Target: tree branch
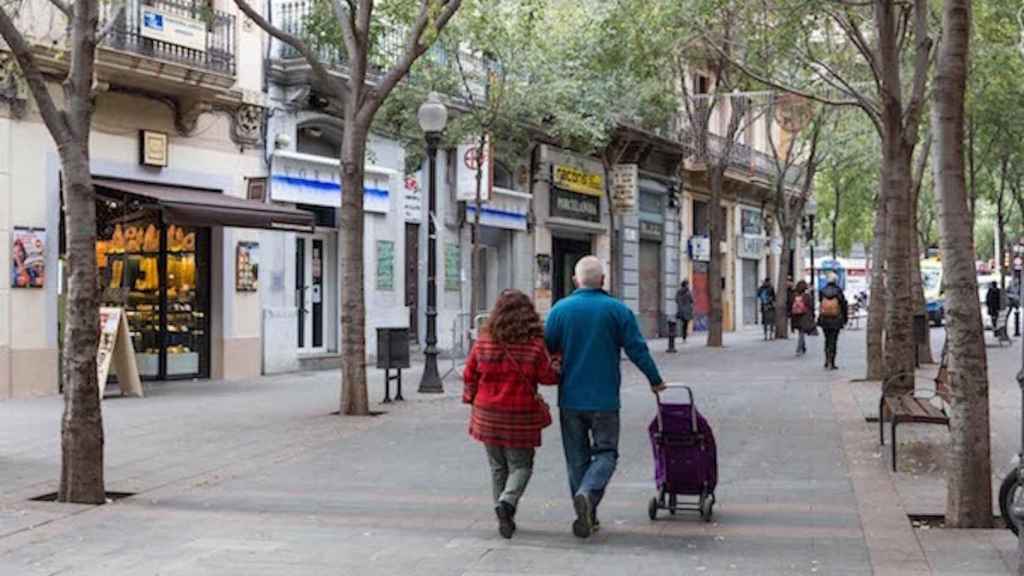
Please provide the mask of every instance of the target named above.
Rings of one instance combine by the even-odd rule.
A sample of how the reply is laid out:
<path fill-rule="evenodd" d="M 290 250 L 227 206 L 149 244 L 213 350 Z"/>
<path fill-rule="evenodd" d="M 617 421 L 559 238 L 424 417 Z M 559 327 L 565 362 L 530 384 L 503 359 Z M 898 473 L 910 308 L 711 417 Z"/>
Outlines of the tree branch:
<path fill-rule="evenodd" d="M 862 108 L 861 102 L 854 100 L 837 100 L 813 94 L 809 92 L 779 82 L 753 71 L 749 68 L 735 59 L 729 58 L 729 63 L 736 68 L 743 74 L 755 81 L 769 87 L 823 104 L 840 107 L 853 107 Z M 713 43 L 710 39 L 707 39 L 708 44 L 715 50 L 721 53 L 723 52 L 721 48 Z"/>
<path fill-rule="evenodd" d="M 357 38 L 355 16 L 357 10 L 353 4 L 353 0 L 346 0 L 343 5 L 340 0 L 334 0 L 333 5 L 335 16 L 339 23 L 341 29 L 344 46 L 350 63 L 354 62 L 359 49 L 359 44 Z"/>
<path fill-rule="evenodd" d="M 70 21 L 73 17 L 73 10 L 72 5 L 62 0 L 49 0 L 50 3 L 55 7 Z"/>
<path fill-rule="evenodd" d="M 63 111 L 59 110 L 47 87 L 47 83 L 35 59 L 32 49 L 9 15 L 6 9 L 0 6 L 0 35 L 11 50 L 14 57 L 35 100 L 41 116 L 58 147 L 66 145 L 70 142 L 71 133 Z"/>
<path fill-rule="evenodd" d="M 430 20 L 431 6 L 435 0 L 421 0 L 420 12 L 413 27 L 408 34 L 405 51 L 397 63 L 388 70 L 377 87 L 370 90 L 367 99 L 367 107 L 364 113 L 371 116 L 381 104 L 383 100 L 408 72 L 416 59 L 426 52 L 429 47 L 421 42 Z M 444 6 L 432 25 L 437 34 L 441 32 L 461 5 L 462 0 L 441 0 Z"/>
<path fill-rule="evenodd" d="M 109 20 L 97 34 L 97 43 L 103 43 L 117 25 L 122 15 L 126 9 L 127 0 L 121 0 L 115 3 L 115 7 L 110 12 L 110 16 Z"/>
<path fill-rule="evenodd" d="M 904 123 L 910 130 L 912 138 L 916 139 L 918 126 L 925 101 L 928 78 L 931 62 L 932 40 L 928 35 L 928 0 L 914 0 L 914 23 L 915 45 L 914 71 L 911 97 L 905 114 Z"/>
<path fill-rule="evenodd" d="M 239 9 L 269 35 L 291 46 L 301 54 L 310 66 L 314 75 L 328 95 L 344 100 L 345 94 L 332 80 L 328 71 L 319 58 L 309 47 L 305 42 L 298 37 L 274 26 L 261 15 L 245 0 L 234 0 Z"/>

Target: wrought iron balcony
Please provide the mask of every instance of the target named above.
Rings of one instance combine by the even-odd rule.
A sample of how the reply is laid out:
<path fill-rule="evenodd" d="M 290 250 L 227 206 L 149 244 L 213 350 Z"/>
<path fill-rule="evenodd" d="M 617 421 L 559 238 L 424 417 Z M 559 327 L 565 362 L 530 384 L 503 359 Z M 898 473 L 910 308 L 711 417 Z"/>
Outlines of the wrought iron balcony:
<path fill-rule="evenodd" d="M 235 16 L 211 9 L 203 0 L 128 0 L 124 10 L 117 15 L 117 21 L 102 45 L 106 48 L 231 76 L 236 73 L 235 44 Z M 101 22 L 109 23 L 120 3 L 102 2 L 101 7 Z"/>

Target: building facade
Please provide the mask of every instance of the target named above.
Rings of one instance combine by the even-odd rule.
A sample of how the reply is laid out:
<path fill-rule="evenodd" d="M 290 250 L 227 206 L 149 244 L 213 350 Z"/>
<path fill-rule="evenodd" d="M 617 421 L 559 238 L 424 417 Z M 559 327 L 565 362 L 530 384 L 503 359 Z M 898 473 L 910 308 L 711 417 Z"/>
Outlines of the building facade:
<path fill-rule="evenodd" d="M 251 24 L 239 23 L 233 2 L 216 2 L 206 21 L 191 20 L 186 6 L 156 1 L 143 4 L 132 1 L 98 51 L 96 105 L 91 143 L 92 172 L 97 195 L 97 257 L 103 305 L 122 309 L 127 321 L 139 371 L 143 379 L 208 378 L 241 378 L 261 374 L 261 280 L 258 276 L 258 244 L 264 234 L 283 235 L 282 229 L 313 230 L 313 214 L 285 207 L 276 208 L 248 199 L 254 182 L 266 173 L 263 151 L 265 100 L 262 90 L 262 34 Z M 0 265 L 12 271 L 11 282 L 0 289 L 0 399 L 58 392 L 63 273 L 61 169 L 57 151 L 30 97 L 23 91 L 6 92 L 0 112 L 0 229 L 15 248 L 1 251 Z M 66 72 L 65 62 L 47 48 L 65 32 L 60 18 L 48 9 L 24 11 L 18 27 L 28 31 L 44 70 L 57 79 Z M 178 24 L 200 32 L 186 42 L 163 37 L 150 27 L 151 15 L 176 15 Z M 106 7 L 102 19 L 112 16 Z"/>

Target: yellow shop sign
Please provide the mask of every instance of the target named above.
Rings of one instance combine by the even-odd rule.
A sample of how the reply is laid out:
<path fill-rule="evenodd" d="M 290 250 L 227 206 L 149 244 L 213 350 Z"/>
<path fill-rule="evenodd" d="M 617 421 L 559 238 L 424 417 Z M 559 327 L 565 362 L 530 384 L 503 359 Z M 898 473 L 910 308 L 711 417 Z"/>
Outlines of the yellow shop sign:
<path fill-rule="evenodd" d="M 599 174 L 586 172 L 570 166 L 564 165 L 556 165 L 554 168 L 554 185 L 557 187 L 579 193 L 595 196 L 603 196 L 604 192 L 603 176 Z"/>

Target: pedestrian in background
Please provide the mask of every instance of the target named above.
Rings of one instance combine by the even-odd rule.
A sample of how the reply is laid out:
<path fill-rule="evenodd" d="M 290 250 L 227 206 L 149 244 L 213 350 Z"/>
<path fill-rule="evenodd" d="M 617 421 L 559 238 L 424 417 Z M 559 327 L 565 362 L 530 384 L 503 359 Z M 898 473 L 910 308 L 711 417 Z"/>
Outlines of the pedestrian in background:
<path fill-rule="evenodd" d="M 791 314 L 795 293 L 795 286 L 792 277 L 787 277 L 787 283 L 785 288 L 786 300 L 786 306 L 784 313 L 788 320 L 788 331 L 791 332 L 795 330 L 792 322 Z"/>
<path fill-rule="evenodd" d="M 676 315 L 680 325 L 680 334 L 684 344 L 687 340 L 689 324 L 693 317 L 694 307 L 694 299 L 687 280 L 683 280 L 680 287 L 677 291 L 675 297 L 677 309 Z"/>
<path fill-rule="evenodd" d="M 775 328 L 775 306 L 776 292 L 771 282 L 770 278 L 765 278 L 758 290 L 756 296 L 760 304 L 761 316 L 764 335 L 765 340 L 773 339 Z"/>
<path fill-rule="evenodd" d="M 796 353 L 798 356 L 806 353 L 806 348 L 805 335 L 814 327 L 813 301 L 811 296 L 808 291 L 808 286 L 805 280 L 800 280 L 796 285 L 793 296 L 793 300 L 790 312 L 792 327 L 798 334 L 797 348 Z"/>
<path fill-rule="evenodd" d="M 993 330 L 998 330 L 998 314 L 1001 307 L 1001 292 L 998 283 L 994 281 L 992 281 L 986 295 L 986 307 L 992 323 Z"/>
<path fill-rule="evenodd" d="M 843 292 L 839 287 L 836 274 L 830 272 L 827 277 L 827 285 L 820 291 L 820 302 L 818 322 L 825 334 L 825 368 L 832 370 L 838 369 L 835 362 L 836 358 L 839 333 L 846 324 L 848 319 L 848 305 Z"/>
<path fill-rule="evenodd" d="M 544 342 L 543 324 L 529 297 L 517 290 L 506 290 L 499 297 L 479 338 L 474 344 L 467 360 L 464 375 L 463 402 L 472 405 L 469 435 L 484 444 L 491 471 L 495 510 L 501 536 L 511 538 L 516 528 L 514 520 L 519 502 L 532 475 L 535 449 L 541 445 L 542 429 L 552 424 L 550 409 L 538 392 L 538 384 L 555 385 L 559 380 Z"/>
<path fill-rule="evenodd" d="M 561 355 L 562 376 L 559 391 L 560 423 L 570 489 L 576 517 L 571 529 L 576 537 L 587 538 L 600 526 L 596 512 L 617 465 L 620 428 L 621 351 L 625 350 L 627 357 L 643 372 L 654 392 L 664 391 L 664 384 L 631 310 L 604 291 L 604 266 L 596 256 L 584 256 L 575 266 L 574 282 L 578 288 L 572 295 L 559 301 L 549 313 L 545 327 L 545 338 L 549 352 Z"/>

